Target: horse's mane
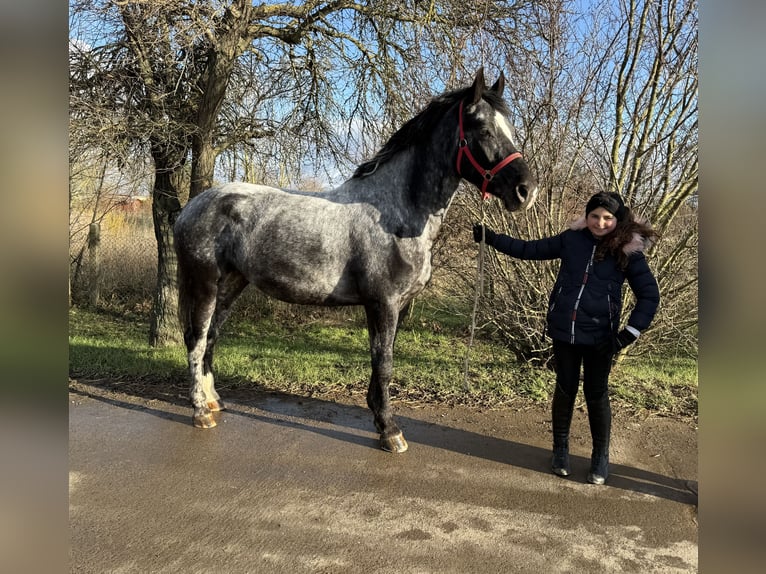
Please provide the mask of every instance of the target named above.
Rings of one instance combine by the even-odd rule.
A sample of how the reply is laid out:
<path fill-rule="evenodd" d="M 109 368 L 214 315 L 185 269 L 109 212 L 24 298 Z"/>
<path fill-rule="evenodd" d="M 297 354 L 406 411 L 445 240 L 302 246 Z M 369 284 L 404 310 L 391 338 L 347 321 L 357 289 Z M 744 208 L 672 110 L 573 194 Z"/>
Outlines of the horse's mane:
<path fill-rule="evenodd" d="M 448 109 L 458 102 L 467 98 L 471 95 L 472 86 L 465 88 L 445 93 L 432 99 L 424 109 L 408 121 L 390 137 L 373 158 L 359 165 L 353 174 L 353 178 L 362 178 L 375 172 L 378 166 L 388 161 L 400 152 L 424 143 L 433 131 L 438 123 L 442 121 Z M 495 91 L 485 90 L 482 96 L 493 108 L 506 116 L 510 113 L 504 100 Z"/>

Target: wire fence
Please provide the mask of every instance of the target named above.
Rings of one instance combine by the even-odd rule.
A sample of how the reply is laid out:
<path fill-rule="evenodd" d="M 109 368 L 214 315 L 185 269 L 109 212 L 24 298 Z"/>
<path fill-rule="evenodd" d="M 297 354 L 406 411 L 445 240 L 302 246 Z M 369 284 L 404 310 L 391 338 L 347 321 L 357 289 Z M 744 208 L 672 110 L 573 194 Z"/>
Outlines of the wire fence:
<path fill-rule="evenodd" d="M 77 229 L 70 236 L 70 292 L 72 302 L 76 304 L 104 305 L 115 304 L 122 307 L 148 304 L 152 297 L 156 286 L 157 262 L 157 246 L 150 209 L 136 212 L 124 212 L 116 210 L 108 213 L 100 221 L 88 224 L 76 223 L 70 225 L 70 229 Z"/>

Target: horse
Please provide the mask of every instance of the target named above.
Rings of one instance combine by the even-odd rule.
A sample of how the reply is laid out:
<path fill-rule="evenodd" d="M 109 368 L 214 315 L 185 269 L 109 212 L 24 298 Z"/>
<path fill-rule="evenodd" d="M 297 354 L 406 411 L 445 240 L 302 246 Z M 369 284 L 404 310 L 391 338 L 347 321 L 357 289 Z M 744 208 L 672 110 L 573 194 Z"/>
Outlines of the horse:
<path fill-rule="evenodd" d="M 389 138 L 372 159 L 360 164 L 350 178 L 333 190 L 318 193 L 283 189 L 235 181 L 211 188 L 192 198 L 182 209 L 173 227 L 178 272 L 179 312 L 191 377 L 190 398 L 193 408 L 193 426 L 204 429 L 217 426 L 213 413 L 225 409 L 213 381 L 213 349 L 235 298 L 250 284 L 269 296 L 291 303 L 325 306 L 363 306 L 366 314 L 371 362 L 371 375 L 366 400 L 373 414 L 381 449 L 394 453 L 406 452 L 408 445 L 393 416 L 389 392 L 396 332 L 414 297 L 423 290 L 431 276 L 432 247 L 462 178 L 474 185 L 484 194 L 498 197 L 509 212 L 530 208 L 537 194 L 537 183 L 513 140 L 508 108 L 501 96 L 506 82 L 503 72 L 488 90 L 481 67 L 470 86 L 437 96 Z"/>

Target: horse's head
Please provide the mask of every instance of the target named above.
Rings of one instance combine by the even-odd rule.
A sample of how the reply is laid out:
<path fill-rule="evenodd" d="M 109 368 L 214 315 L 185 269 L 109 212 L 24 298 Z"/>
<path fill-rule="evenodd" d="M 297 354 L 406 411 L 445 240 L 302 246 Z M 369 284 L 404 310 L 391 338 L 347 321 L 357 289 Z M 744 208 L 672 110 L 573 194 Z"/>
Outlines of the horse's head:
<path fill-rule="evenodd" d="M 507 116 L 508 110 L 502 98 L 505 80 L 503 73 L 491 88 L 486 87 L 482 68 L 478 72 L 466 98 L 459 103 L 459 146 L 457 158 L 457 171 L 463 178 L 477 186 L 485 194 L 491 194 L 500 198 L 508 211 L 515 211 L 528 208 L 533 204 L 537 194 L 537 182 L 513 141 L 513 130 Z"/>

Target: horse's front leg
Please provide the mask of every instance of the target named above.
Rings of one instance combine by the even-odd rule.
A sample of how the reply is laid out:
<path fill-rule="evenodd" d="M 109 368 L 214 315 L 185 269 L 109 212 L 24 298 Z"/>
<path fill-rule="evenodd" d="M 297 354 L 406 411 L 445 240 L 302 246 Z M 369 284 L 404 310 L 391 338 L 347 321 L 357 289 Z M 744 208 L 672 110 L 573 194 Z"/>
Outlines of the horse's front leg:
<path fill-rule="evenodd" d="M 214 349 L 223 324 L 229 316 L 232 304 L 247 285 L 247 280 L 237 272 L 229 272 L 221 277 L 218 282 L 216 304 L 214 313 L 207 332 L 207 341 L 203 359 L 201 384 L 205 402 L 211 412 L 219 412 L 225 410 L 225 406 L 215 388 L 213 368 Z"/>
<path fill-rule="evenodd" d="M 367 397 L 367 403 L 373 414 L 376 427 L 380 434 L 380 445 L 383 450 L 395 453 L 406 452 L 408 445 L 402 432 L 394 421 L 389 392 L 389 387 L 393 370 L 393 348 L 398 322 L 398 311 L 394 308 L 369 307 L 366 307 L 370 342 L 372 372 Z"/>

